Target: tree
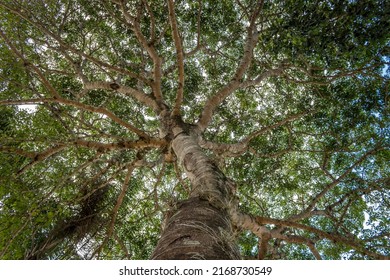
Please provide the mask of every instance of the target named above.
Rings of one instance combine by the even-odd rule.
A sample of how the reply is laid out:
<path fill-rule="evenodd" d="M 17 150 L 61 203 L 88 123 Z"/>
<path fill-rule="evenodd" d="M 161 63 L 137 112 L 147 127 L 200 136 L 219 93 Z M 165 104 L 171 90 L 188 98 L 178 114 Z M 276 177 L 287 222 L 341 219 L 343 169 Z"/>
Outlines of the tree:
<path fill-rule="evenodd" d="M 276 259 L 388 259 L 390 251 L 389 126 L 388 88 L 389 72 L 389 2 L 380 0 L 352 1 L 309 1 L 223 0 L 219 1 L 95 0 L 0 0 L 0 134 L 0 256 L 4 259 L 90 259 L 237 259 L 241 258 Z"/>

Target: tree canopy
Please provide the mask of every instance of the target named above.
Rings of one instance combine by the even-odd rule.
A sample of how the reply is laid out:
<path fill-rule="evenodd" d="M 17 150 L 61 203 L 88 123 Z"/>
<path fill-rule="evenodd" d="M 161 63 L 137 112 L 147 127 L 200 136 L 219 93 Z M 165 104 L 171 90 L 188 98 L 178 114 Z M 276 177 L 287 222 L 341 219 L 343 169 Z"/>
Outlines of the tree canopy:
<path fill-rule="evenodd" d="M 188 133 L 208 158 L 234 184 L 234 213 L 231 217 L 240 254 L 245 259 L 384 259 L 390 256 L 390 206 L 389 47 L 390 3 L 383 0 L 289 0 L 283 1 L 261 0 L 165 0 L 0 0 L 0 259 L 148 259 L 156 245 L 170 213 L 194 191 L 187 164 L 179 159 L 171 144 L 180 133 Z M 179 122 L 184 132 L 173 132 Z"/>

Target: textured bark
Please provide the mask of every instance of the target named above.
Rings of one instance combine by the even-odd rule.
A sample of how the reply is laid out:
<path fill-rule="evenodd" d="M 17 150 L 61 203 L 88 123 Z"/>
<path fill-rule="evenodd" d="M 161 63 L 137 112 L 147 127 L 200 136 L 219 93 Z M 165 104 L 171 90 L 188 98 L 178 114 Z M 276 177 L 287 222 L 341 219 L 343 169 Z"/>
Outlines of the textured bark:
<path fill-rule="evenodd" d="M 200 197 L 206 199 L 213 205 L 218 208 L 229 208 L 234 196 L 234 185 L 220 170 L 216 165 L 203 151 L 196 140 L 196 136 L 192 136 L 181 129 L 174 129 L 174 139 L 172 142 L 172 148 L 191 183 L 192 190 L 191 191 L 190 197 Z"/>
<path fill-rule="evenodd" d="M 152 255 L 152 259 L 240 259 L 240 255 L 235 242 L 231 218 L 229 214 L 234 200 L 234 186 L 218 168 L 205 154 L 196 141 L 194 137 L 180 128 L 174 130 L 174 139 L 172 142 L 172 147 L 180 163 L 183 167 L 191 183 L 192 190 L 189 199 L 179 204 L 171 217 L 168 217 L 166 225 L 162 235 Z"/>
<path fill-rule="evenodd" d="M 152 256 L 152 259 L 175 259 L 179 260 L 198 259 L 226 259 L 239 259 L 240 257 L 233 238 L 231 224 L 226 211 L 214 207 L 207 201 L 195 197 L 187 200 L 180 204 L 176 212 L 170 217 L 163 234 Z"/>

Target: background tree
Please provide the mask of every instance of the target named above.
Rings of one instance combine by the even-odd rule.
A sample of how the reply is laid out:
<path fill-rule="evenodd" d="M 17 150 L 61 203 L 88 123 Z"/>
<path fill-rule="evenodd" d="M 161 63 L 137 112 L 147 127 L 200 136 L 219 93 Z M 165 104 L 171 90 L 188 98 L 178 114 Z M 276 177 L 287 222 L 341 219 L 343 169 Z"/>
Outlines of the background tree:
<path fill-rule="evenodd" d="M 0 0 L 0 256 L 4 259 L 91 259 L 203 258 L 210 259 L 244 258 L 275 259 L 386 259 L 390 254 L 389 128 L 388 121 L 389 1 L 350 1 L 288 1 L 223 0 L 219 1 L 95 0 Z"/>

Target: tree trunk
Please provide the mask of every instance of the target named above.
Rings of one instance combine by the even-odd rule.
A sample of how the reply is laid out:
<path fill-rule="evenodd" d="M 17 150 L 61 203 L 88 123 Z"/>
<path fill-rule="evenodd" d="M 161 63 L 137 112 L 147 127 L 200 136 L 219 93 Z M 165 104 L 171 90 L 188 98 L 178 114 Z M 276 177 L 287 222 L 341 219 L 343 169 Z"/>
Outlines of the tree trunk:
<path fill-rule="evenodd" d="M 174 131 L 174 138 L 172 142 L 172 148 L 190 180 L 192 189 L 189 199 L 181 202 L 171 216 L 167 220 L 166 226 L 151 258 L 158 259 L 240 259 L 240 255 L 237 247 L 235 241 L 232 223 L 229 213 L 234 203 L 234 186 L 219 169 L 206 155 L 196 142 L 195 137 L 186 132 L 178 126 Z"/>

